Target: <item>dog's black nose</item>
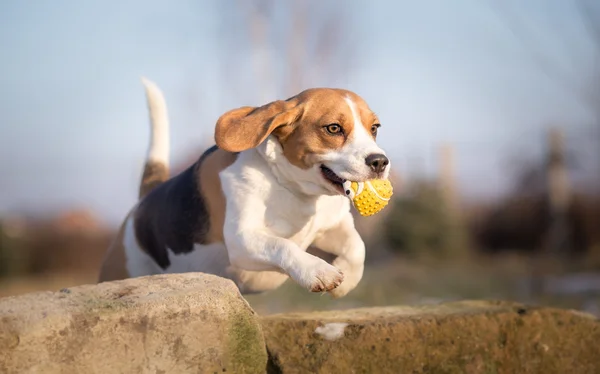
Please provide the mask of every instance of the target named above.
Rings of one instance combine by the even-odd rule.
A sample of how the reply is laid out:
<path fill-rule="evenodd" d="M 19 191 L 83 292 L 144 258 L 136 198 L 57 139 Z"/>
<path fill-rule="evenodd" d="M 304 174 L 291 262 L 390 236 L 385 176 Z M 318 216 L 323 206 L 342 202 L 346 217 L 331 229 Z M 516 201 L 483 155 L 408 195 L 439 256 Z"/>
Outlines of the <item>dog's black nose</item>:
<path fill-rule="evenodd" d="M 365 160 L 366 163 L 374 172 L 379 173 L 383 172 L 388 164 L 389 164 L 389 160 L 385 155 L 381 154 L 372 154 L 368 156 L 367 156 Z"/>

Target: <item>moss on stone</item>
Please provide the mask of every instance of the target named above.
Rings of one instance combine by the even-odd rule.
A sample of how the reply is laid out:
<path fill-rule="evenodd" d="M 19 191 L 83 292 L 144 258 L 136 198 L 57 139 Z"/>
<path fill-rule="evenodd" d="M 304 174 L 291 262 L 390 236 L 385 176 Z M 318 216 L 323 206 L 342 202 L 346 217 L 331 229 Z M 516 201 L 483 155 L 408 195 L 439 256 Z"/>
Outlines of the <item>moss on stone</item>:
<path fill-rule="evenodd" d="M 252 318 L 247 311 L 239 312 L 235 311 L 230 316 L 230 329 L 228 337 L 228 356 L 227 360 L 234 373 L 260 373 L 265 372 L 267 365 L 267 354 L 263 336 L 262 330 L 256 318 Z"/>

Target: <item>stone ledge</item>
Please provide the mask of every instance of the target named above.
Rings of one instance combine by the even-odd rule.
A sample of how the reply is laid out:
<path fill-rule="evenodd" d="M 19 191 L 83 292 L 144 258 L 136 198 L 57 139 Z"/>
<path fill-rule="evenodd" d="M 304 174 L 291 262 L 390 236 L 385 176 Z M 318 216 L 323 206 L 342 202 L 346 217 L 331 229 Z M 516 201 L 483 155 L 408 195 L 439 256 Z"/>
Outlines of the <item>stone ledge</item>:
<path fill-rule="evenodd" d="M 231 281 L 209 275 L 190 273 L 173 275 L 145 277 L 73 288 L 55 292 L 36 293 L 0 299 L 0 373 L 215 373 L 398 373 L 600 373 L 600 324 L 595 317 L 579 312 L 526 306 L 504 302 L 469 301 L 421 307 L 393 307 L 276 315 L 257 317 Z"/>
<path fill-rule="evenodd" d="M 600 325 L 595 317 L 583 313 L 545 308 L 530 308 L 514 303 L 475 301 L 420 307 L 386 307 L 312 313 L 275 315 L 261 318 L 270 359 L 269 371 L 275 373 L 544 373 L 600 373 Z"/>
<path fill-rule="evenodd" d="M 256 315 L 239 293 L 233 282 L 215 276 L 193 273 L 188 274 L 145 277 L 101 284 L 76 287 L 58 292 L 44 292 L 0 299 L 0 373 L 42 372 L 47 373 L 151 373 L 246 372 L 251 373 L 264 372 L 267 362 L 267 357 L 262 332 Z"/>

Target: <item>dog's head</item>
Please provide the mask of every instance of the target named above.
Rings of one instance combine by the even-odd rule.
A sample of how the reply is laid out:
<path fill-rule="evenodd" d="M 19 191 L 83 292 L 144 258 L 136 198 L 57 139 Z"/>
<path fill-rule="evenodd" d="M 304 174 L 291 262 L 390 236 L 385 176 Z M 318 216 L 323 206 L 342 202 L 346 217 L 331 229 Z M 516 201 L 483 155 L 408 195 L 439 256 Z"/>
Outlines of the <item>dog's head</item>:
<path fill-rule="evenodd" d="M 313 194 L 344 194 L 342 184 L 345 180 L 358 181 L 388 177 L 390 165 L 385 153 L 376 143 L 376 139 L 380 124 L 378 119 L 363 99 L 354 93 L 347 90 L 318 88 L 307 90 L 285 101 L 276 101 L 260 107 L 244 107 L 232 110 L 222 115 L 217 122 L 215 132 L 216 143 L 219 148 L 232 152 L 241 152 L 258 146 L 266 141 L 274 142 L 276 148 L 272 162 L 277 164 L 291 180 L 301 183 L 304 191 Z"/>

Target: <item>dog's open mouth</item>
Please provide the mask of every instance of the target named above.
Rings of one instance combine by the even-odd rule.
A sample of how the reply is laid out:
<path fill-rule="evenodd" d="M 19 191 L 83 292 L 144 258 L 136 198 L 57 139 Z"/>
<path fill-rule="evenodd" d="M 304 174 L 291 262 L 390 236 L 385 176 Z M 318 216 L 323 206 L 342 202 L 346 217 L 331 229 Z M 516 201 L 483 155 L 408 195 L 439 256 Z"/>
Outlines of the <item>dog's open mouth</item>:
<path fill-rule="evenodd" d="M 324 178 L 334 185 L 335 188 L 339 190 L 342 195 L 344 192 L 343 184 L 346 180 L 342 178 L 337 175 L 330 169 L 323 165 L 320 166 L 321 172 Z"/>

